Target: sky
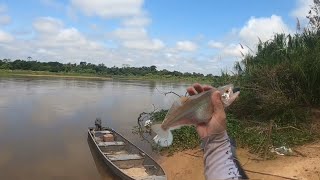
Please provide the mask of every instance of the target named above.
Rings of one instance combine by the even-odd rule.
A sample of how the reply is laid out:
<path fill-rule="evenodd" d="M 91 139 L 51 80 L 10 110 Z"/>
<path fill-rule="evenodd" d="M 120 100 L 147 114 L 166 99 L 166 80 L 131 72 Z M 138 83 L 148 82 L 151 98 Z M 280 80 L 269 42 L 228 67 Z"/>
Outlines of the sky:
<path fill-rule="evenodd" d="M 124 64 L 135 67 L 156 65 L 158 70 L 165 69 L 172 71 L 191 72 L 219 75 L 222 70 L 232 71 L 234 63 L 242 58 L 241 54 L 254 53 L 259 38 L 263 41 L 269 40 L 276 33 L 287 33 L 295 34 L 297 17 L 303 26 L 307 23 L 306 17 L 313 0 L 248 0 L 242 1 L 236 0 L 218 1 L 208 0 L 196 1 L 174 0 L 30 0 L 26 1 L 10 0 L 0 0 L 0 59 L 9 58 L 13 60 L 18 59 L 26 59 L 31 56 L 33 60 L 44 61 L 58 61 L 64 63 L 77 63 L 84 61 L 96 64 L 102 63 L 109 67 L 114 66 L 122 67 Z"/>

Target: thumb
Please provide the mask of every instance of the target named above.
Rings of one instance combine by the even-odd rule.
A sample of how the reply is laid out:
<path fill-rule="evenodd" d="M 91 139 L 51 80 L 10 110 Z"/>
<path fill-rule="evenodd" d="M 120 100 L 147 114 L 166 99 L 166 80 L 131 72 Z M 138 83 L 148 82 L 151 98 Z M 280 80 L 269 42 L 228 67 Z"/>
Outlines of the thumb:
<path fill-rule="evenodd" d="M 213 112 L 216 114 L 224 113 L 224 107 L 221 100 L 221 95 L 219 91 L 214 91 L 216 92 L 212 93 L 211 97 L 211 101 L 213 108 Z"/>
<path fill-rule="evenodd" d="M 225 130 L 226 130 L 226 114 L 224 108 L 224 106 L 221 99 L 221 95 L 219 91 L 215 91 L 217 92 L 212 93 L 211 98 L 213 109 L 213 113 L 212 118 L 210 122 L 212 126 L 213 128 L 214 126 L 214 133 L 219 133 Z"/>

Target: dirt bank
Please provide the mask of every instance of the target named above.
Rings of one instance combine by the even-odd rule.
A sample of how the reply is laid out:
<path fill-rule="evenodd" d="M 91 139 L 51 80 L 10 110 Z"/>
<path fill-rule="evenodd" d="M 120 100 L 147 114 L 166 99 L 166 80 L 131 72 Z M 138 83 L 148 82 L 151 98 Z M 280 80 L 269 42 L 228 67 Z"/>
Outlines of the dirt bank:
<path fill-rule="evenodd" d="M 244 149 L 238 149 L 238 156 L 240 160 L 241 164 L 243 164 L 244 169 L 254 171 L 271 174 L 287 177 L 299 179 L 320 180 L 320 141 L 314 143 L 305 145 L 295 149 L 303 155 L 287 156 L 277 156 L 277 158 L 273 160 L 269 160 L 263 161 L 256 160 L 256 157 Z M 203 153 L 198 150 L 188 150 L 186 151 L 177 153 L 172 156 L 168 157 L 163 157 L 160 162 L 162 166 L 165 170 L 170 180 L 176 179 L 193 180 L 197 179 L 198 180 L 204 179 L 203 170 L 204 172 L 203 161 Z M 285 179 L 278 177 L 258 174 L 256 173 L 247 172 L 248 176 L 252 179 L 280 179 L 278 180 Z"/>

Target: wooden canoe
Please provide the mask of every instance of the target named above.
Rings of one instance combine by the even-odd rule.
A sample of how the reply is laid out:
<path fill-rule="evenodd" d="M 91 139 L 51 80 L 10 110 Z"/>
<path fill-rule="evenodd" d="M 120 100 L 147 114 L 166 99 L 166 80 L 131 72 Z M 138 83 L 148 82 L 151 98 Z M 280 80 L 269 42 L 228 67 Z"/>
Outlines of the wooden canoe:
<path fill-rule="evenodd" d="M 110 128 L 104 127 L 99 131 L 95 130 L 95 128 L 88 128 L 88 139 L 94 146 L 99 156 L 103 161 L 106 166 L 113 172 L 113 174 L 125 180 L 165 180 L 167 179 L 164 171 L 156 161 L 154 160 L 147 154 L 139 148 L 134 145 L 120 134 Z M 104 136 L 110 136 L 111 133 L 113 140 L 109 140 L 105 142 L 103 139 Z"/>

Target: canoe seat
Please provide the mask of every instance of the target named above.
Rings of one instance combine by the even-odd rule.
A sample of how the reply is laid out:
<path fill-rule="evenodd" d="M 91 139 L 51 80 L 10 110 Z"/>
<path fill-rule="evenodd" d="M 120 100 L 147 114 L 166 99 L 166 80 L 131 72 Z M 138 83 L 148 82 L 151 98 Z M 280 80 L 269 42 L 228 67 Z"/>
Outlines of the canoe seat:
<path fill-rule="evenodd" d="M 123 150 L 121 151 L 107 152 L 103 152 L 104 155 L 114 155 L 123 154 L 127 154 L 129 153 L 125 150 Z"/>
<path fill-rule="evenodd" d="M 123 146 L 126 144 L 124 142 L 120 141 L 113 141 L 111 142 L 98 142 L 98 146 Z"/>
<path fill-rule="evenodd" d="M 135 160 L 139 160 L 145 158 L 138 154 L 113 154 L 111 155 L 107 155 L 108 158 L 112 161 L 120 161 Z"/>
<path fill-rule="evenodd" d="M 96 133 L 108 134 L 112 134 L 112 132 L 107 130 L 103 130 L 105 131 L 93 131 Z"/>
<path fill-rule="evenodd" d="M 150 176 L 139 178 L 139 180 L 164 180 L 168 179 L 164 176 L 158 176 L 152 175 L 154 176 Z"/>

